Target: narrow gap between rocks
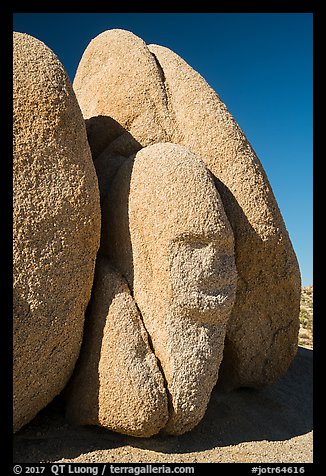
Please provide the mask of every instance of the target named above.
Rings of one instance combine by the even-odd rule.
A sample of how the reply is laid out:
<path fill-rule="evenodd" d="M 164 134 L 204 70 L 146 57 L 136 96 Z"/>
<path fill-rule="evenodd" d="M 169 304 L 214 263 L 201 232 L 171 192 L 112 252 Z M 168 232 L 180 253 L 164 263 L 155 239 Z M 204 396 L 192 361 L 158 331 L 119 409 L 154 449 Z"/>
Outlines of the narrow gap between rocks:
<path fill-rule="evenodd" d="M 158 367 L 163 378 L 164 386 L 164 387 L 166 391 L 168 403 L 168 412 L 169 416 L 171 416 L 173 408 L 172 399 L 171 395 L 169 391 L 168 384 L 167 380 L 165 376 L 162 364 L 158 356 L 156 355 L 155 350 L 152 339 L 145 325 L 141 312 L 135 299 L 133 295 L 133 298 L 142 324 L 147 335 L 149 346 L 152 352 L 156 359 Z"/>

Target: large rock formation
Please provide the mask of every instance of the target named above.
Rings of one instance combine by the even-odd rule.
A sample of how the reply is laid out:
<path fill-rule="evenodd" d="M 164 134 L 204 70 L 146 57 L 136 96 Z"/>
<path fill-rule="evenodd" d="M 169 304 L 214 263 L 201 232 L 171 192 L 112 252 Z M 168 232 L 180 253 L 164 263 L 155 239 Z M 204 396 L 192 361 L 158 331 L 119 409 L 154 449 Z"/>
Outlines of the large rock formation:
<path fill-rule="evenodd" d="M 147 46 L 141 39 L 129 32 L 121 30 L 109 30 L 96 37 L 87 47 L 79 65 L 74 82 L 74 88 L 87 123 L 88 135 L 101 187 L 101 195 L 104 202 L 111 178 L 125 157 L 148 145 L 159 142 L 171 142 L 183 145 L 202 159 L 212 173 L 235 237 L 235 253 L 238 281 L 236 301 L 228 324 L 221 378 L 227 386 L 257 386 L 274 382 L 286 371 L 296 352 L 299 323 L 300 275 L 297 261 L 279 209 L 262 165 L 243 133 L 221 100 L 202 77 L 177 55 L 166 48 L 154 45 Z"/>
<path fill-rule="evenodd" d="M 96 256 L 99 244 L 100 230 L 100 216 L 98 184 L 87 139 L 84 121 L 69 79 L 62 65 L 52 51 L 41 42 L 26 34 L 14 33 L 14 263 L 14 427 L 15 431 L 30 420 L 62 390 L 70 377 L 79 353 L 82 338 L 85 310 L 90 297 Z"/>
<path fill-rule="evenodd" d="M 64 387 L 72 372 L 80 349 L 85 311 L 90 295 L 100 231 L 99 191 L 102 215 L 101 254 L 98 258 L 96 278 L 80 359 L 67 393 L 67 414 L 74 422 L 97 425 L 134 436 L 149 436 L 162 430 L 176 435 L 192 429 L 203 418 L 214 384 L 229 387 L 257 386 L 273 382 L 286 371 L 296 352 L 299 323 L 300 275 L 292 245 L 266 175 L 251 146 L 223 103 L 202 77 L 172 51 L 156 45 L 148 45 L 128 31 L 110 30 L 96 37 L 86 49 L 77 71 L 74 86 L 86 123 L 94 164 L 88 146 L 84 121 L 69 80 L 60 62 L 44 44 L 27 35 L 15 34 L 14 63 L 14 408 L 15 431 L 27 422 Z"/>
<path fill-rule="evenodd" d="M 211 175 L 202 161 L 182 146 L 168 143 L 163 143 L 146 147 L 123 163 L 114 178 L 103 206 L 103 227 L 101 251 L 127 280 L 133 297 L 121 278 L 111 270 L 104 258 L 99 258 L 98 269 L 80 360 L 68 394 L 68 415 L 79 423 L 97 423 L 107 428 L 137 436 L 150 436 L 163 428 L 167 433 L 180 434 L 193 428 L 203 417 L 214 385 L 217 381 L 219 366 L 222 359 L 227 320 L 235 300 L 236 282 L 233 234 Z M 147 331 L 152 353 L 145 335 Z"/>

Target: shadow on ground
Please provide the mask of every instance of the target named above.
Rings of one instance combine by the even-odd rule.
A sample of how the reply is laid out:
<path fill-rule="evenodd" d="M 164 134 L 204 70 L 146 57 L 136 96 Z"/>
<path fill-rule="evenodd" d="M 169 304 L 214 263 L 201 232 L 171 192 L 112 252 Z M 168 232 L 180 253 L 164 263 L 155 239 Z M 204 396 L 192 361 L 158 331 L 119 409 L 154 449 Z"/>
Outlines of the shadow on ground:
<path fill-rule="evenodd" d="M 275 385 L 260 390 L 240 389 L 225 395 L 221 395 L 213 391 L 205 417 L 195 429 L 182 436 L 158 436 L 146 439 L 135 438 L 121 435 L 95 427 L 79 427 L 68 424 L 64 417 L 64 404 L 62 398 L 58 397 L 29 424 L 14 436 L 14 462 L 50 462 L 62 459 L 70 459 L 92 451 L 129 446 L 169 454 L 177 454 L 203 451 L 217 447 L 223 447 L 249 441 L 283 441 L 312 431 L 312 349 L 299 348 L 298 353 L 285 376 Z"/>

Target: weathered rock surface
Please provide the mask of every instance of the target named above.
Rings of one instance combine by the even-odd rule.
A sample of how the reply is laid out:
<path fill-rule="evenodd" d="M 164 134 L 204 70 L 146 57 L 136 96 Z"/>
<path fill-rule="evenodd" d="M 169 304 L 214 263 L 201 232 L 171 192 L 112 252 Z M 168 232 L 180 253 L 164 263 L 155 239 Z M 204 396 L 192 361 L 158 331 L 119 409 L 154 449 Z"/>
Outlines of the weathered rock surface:
<path fill-rule="evenodd" d="M 228 326 L 224 364 L 226 377 L 231 385 L 255 386 L 274 382 L 286 371 L 296 352 L 299 323 L 298 317 L 301 285 L 298 264 L 280 212 L 263 168 L 243 133 L 223 103 L 202 77 L 174 53 L 165 48 L 153 45 L 148 48 L 154 54 L 162 68 L 169 93 L 169 101 L 174 112 L 176 124 L 183 134 L 182 142 L 191 150 L 203 159 L 216 178 L 216 185 L 222 197 L 226 212 L 234 231 L 236 248 L 236 265 L 239 276 L 236 302 Z"/>
<path fill-rule="evenodd" d="M 26 34 L 14 33 L 14 256 L 14 364 L 13 368 L 14 386 L 14 430 L 16 431 L 29 421 L 63 389 L 71 375 L 79 352 L 82 338 L 85 310 L 91 294 L 96 254 L 99 246 L 100 230 L 99 192 L 96 175 L 88 143 L 84 121 L 69 79 L 62 65 L 53 52 L 40 41 Z"/>
<path fill-rule="evenodd" d="M 148 437 L 158 432 L 168 421 L 168 400 L 163 378 L 155 356 L 150 347 L 147 333 L 144 327 L 136 305 L 126 282 L 111 266 L 106 257 L 98 256 L 92 298 L 86 321 L 84 341 L 73 378 L 67 390 L 67 418 L 79 424 L 97 424 L 111 430 L 130 435 Z"/>
<path fill-rule="evenodd" d="M 222 359 L 227 320 L 235 300 L 236 280 L 233 234 L 212 177 L 201 160 L 180 145 L 164 143 L 148 146 L 123 163 L 115 176 L 107 198 L 109 204 L 107 220 L 103 222 L 102 249 L 116 268 L 126 277 L 151 339 L 154 351 L 160 363 L 169 396 L 169 420 L 163 431 L 179 435 L 193 428 L 203 418 L 213 387 L 217 381 L 219 365 Z"/>
<path fill-rule="evenodd" d="M 95 38 L 85 51 L 76 74 L 74 86 L 84 117 L 88 119 L 88 134 L 99 178 L 108 167 L 112 172 L 114 153 L 126 157 L 147 145 L 159 142 L 171 142 L 183 145 L 203 160 L 215 178 L 215 182 L 234 233 L 236 265 L 238 273 L 238 282 L 236 300 L 228 326 L 220 381 L 229 386 L 257 386 L 274 382 L 286 371 L 296 352 L 299 324 L 300 274 L 295 254 L 270 185 L 260 162 L 245 136 L 221 100 L 202 77 L 177 55 L 168 49 L 155 45 L 146 46 L 144 42 L 132 33 L 121 30 L 109 30 Z M 121 127 L 109 127 L 112 119 Z M 103 186 L 103 197 L 109 190 Z"/>
<path fill-rule="evenodd" d="M 90 140 L 92 149 L 96 158 L 110 144 L 128 131 L 135 140 L 143 147 L 152 143 L 169 141 L 169 124 L 172 125 L 169 116 L 169 112 L 165 105 L 166 97 L 164 88 L 155 58 L 151 53 L 143 40 L 127 31 L 114 29 L 102 33 L 90 42 L 84 53 L 74 80 L 74 88 L 85 119 L 96 118 L 98 122 Z M 101 133 L 97 133 L 100 127 Z"/>

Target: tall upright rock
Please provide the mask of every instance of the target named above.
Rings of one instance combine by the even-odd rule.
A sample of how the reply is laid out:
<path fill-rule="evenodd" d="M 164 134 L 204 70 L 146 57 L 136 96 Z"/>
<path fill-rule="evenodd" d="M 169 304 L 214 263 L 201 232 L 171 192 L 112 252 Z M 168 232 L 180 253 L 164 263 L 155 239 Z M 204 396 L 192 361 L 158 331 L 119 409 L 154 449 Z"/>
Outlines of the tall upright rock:
<path fill-rule="evenodd" d="M 81 424 L 98 424 L 106 428 L 136 436 L 150 436 L 162 430 L 172 434 L 181 434 L 192 429 L 204 416 L 212 389 L 216 383 L 222 358 L 227 322 L 235 301 L 237 276 L 235 267 L 233 234 L 211 174 L 201 160 L 182 146 L 169 143 L 159 143 L 144 148 L 122 164 L 113 179 L 103 211 L 102 241 L 91 303 L 89 307 L 84 340 L 79 360 L 67 396 L 67 416 Z"/>
<path fill-rule="evenodd" d="M 95 260 L 100 238 L 100 215 L 98 183 L 87 139 L 85 123 L 68 77 L 61 63 L 52 51 L 40 41 L 26 34 L 14 33 L 14 224 L 14 362 L 13 366 L 14 386 L 14 431 L 18 430 L 31 419 L 62 390 L 71 376 L 80 348 L 83 333 L 84 315 L 90 296 L 93 280 Z"/>
<path fill-rule="evenodd" d="M 193 428 L 204 416 L 212 389 L 216 383 L 222 358 L 227 323 L 235 300 L 237 275 L 235 266 L 233 233 L 211 175 L 201 160 L 182 146 L 169 143 L 160 143 L 145 147 L 121 166 L 116 175 L 109 193 L 108 217 L 103 219 L 103 249 L 113 264 L 127 280 L 140 312 L 165 378 L 169 401 L 169 419 L 163 430 L 169 433 L 180 434 Z"/>

